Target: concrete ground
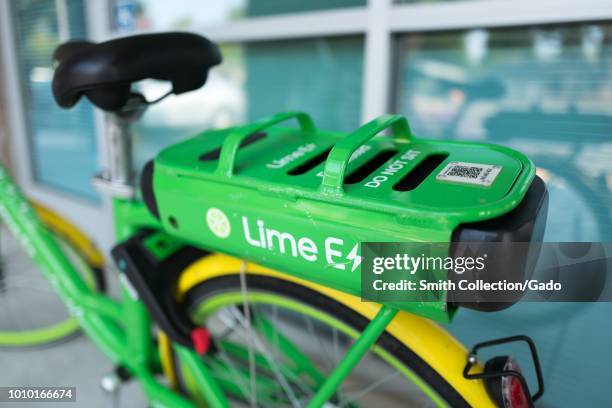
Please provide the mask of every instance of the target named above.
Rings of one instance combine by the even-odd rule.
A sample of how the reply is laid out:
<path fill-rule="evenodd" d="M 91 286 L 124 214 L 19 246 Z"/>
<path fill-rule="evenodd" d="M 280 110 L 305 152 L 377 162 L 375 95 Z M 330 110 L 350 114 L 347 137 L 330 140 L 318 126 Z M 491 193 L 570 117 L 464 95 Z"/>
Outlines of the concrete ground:
<path fill-rule="evenodd" d="M 147 403 L 138 383 L 130 383 L 121 387 L 117 400 L 104 392 L 100 386 L 100 379 L 113 370 L 112 363 L 83 335 L 79 335 L 62 343 L 39 349 L 22 349 L 0 348 L 0 387 L 17 386 L 64 386 L 76 387 L 76 402 L 64 403 L 49 402 L 33 403 L 21 402 L 17 404 L 0 402 L 0 408 L 16 405 L 21 408 L 34 407 L 80 407 L 95 408 L 146 407 Z M 0 223 L 0 288 L 5 288 L 0 293 L 0 329 L 14 330 L 18 327 L 43 327 L 66 317 L 66 310 L 38 269 Z M 110 291 L 113 295 L 119 292 L 115 273 L 107 271 L 106 276 Z"/>
<path fill-rule="evenodd" d="M 108 359 L 83 335 L 47 349 L 37 350 L 14 350 L 0 349 L 0 386 L 76 386 L 76 402 L 66 403 L 20 403 L 16 405 L 20 408 L 39 407 L 74 407 L 100 408 L 147 407 L 147 403 L 139 385 L 135 383 L 129 383 L 121 387 L 116 399 L 111 395 L 105 393 L 100 386 L 100 379 L 114 368 Z M 0 408 L 8 407 L 13 404 L 0 402 Z"/>

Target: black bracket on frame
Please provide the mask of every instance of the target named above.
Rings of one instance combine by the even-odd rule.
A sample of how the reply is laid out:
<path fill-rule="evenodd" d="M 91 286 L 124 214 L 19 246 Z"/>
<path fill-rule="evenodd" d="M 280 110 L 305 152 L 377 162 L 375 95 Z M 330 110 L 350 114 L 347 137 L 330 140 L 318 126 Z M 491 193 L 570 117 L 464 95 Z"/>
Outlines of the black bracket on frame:
<path fill-rule="evenodd" d="M 532 359 L 536 374 L 538 386 L 537 392 L 531 396 L 531 401 L 530 406 L 533 406 L 532 402 L 537 400 L 544 394 L 544 382 L 540 363 L 535 344 L 531 338 L 525 335 L 519 335 L 491 340 L 479 343 L 473 346 L 468 356 L 467 362 L 464 368 L 463 373 L 464 378 L 469 379 L 485 379 L 505 377 L 516 377 L 521 383 L 524 390 L 529 390 L 528 385 L 523 375 L 519 371 L 509 370 L 493 372 L 469 373 L 470 369 L 477 363 L 477 352 L 481 349 L 498 345 L 524 341 L 529 347 L 531 353 Z"/>
<path fill-rule="evenodd" d="M 141 230 L 129 239 L 115 246 L 111 252 L 117 266 L 125 275 L 141 301 L 144 303 L 152 318 L 169 337 L 172 341 L 187 347 L 193 347 L 192 332 L 196 328 L 185 311 L 178 303 L 175 297 L 176 288 L 179 276 L 186 267 L 198 259 L 206 255 L 206 251 L 186 245 L 179 247 L 168 256 L 160 260 L 154 256 L 144 243 L 145 239 L 156 232 L 151 230 Z"/>

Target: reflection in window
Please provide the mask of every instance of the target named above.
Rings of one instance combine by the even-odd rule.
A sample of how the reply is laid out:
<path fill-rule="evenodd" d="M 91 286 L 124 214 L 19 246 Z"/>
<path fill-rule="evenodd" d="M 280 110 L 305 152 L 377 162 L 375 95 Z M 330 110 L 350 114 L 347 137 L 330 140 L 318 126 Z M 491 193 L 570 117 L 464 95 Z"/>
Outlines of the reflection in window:
<path fill-rule="evenodd" d="M 612 145 L 612 25 L 603 24 L 556 27 L 482 30 L 447 33 L 413 34 L 398 38 L 396 109 L 410 119 L 413 130 L 418 136 L 451 139 L 467 139 L 504 144 L 525 152 L 534 160 L 550 191 L 549 216 L 545 240 L 551 241 L 609 241 L 611 237 Z M 606 406 L 610 400 L 607 392 L 609 364 L 599 357 L 608 353 L 611 330 L 597 323 L 609 318 L 611 304 L 523 303 L 493 315 L 461 310 L 451 328 L 452 333 L 467 344 L 486 339 L 506 336 L 510 333 L 527 333 L 536 341 L 546 379 L 546 391 L 542 403 L 546 406 L 578 406 L 584 402 L 584 395 L 589 395 L 590 406 Z M 587 378 L 593 381 L 581 382 L 577 388 L 573 378 Z M 519 361 L 528 361 L 528 356 L 518 353 Z M 584 339 L 589 337 L 589 347 L 584 349 Z"/>
<path fill-rule="evenodd" d="M 309 113 L 320 128 L 348 131 L 358 126 L 361 107 L 362 51 L 362 37 L 339 37 L 331 39 L 317 39 L 264 42 L 222 46 L 223 63 L 211 70 L 206 85 L 199 90 L 176 96 L 172 96 L 150 108 L 137 128 L 134 142 L 137 168 L 156 154 L 161 147 L 211 128 L 225 127 L 250 121 L 284 110 L 303 110 Z M 165 93 L 169 86 L 160 82 L 146 81 L 139 87 L 149 100 Z"/>
<path fill-rule="evenodd" d="M 121 32 L 156 30 L 172 30 L 199 29 L 207 25 L 217 24 L 249 17 L 265 16 L 325 10 L 349 7 L 364 6 L 367 0 L 311 0 L 307 1 L 299 0 L 225 0 L 221 1 L 211 0 L 114 0 L 113 15 L 113 22 L 115 30 Z"/>
<path fill-rule="evenodd" d="M 142 119 L 136 125 L 133 142 L 136 168 L 140 169 L 145 162 L 155 156 L 161 148 L 211 128 L 225 127 L 244 122 L 246 115 L 244 50 L 239 46 L 220 46 L 223 59 L 222 65 L 211 68 L 206 84 L 197 90 L 178 95 L 172 95 L 155 105 L 150 106 Z M 137 85 L 139 89 L 149 100 L 153 100 L 167 92 L 171 87 L 168 83 L 157 81 L 143 81 Z"/>
<path fill-rule="evenodd" d="M 396 110 L 409 118 L 414 132 L 423 137 L 471 139 L 504 144 L 525 152 L 534 160 L 551 193 L 547 237 L 556 241 L 612 240 L 612 137 L 612 24 L 588 24 L 558 27 L 485 30 L 478 29 L 462 32 L 405 35 L 398 39 L 398 85 L 395 104 Z"/>
<path fill-rule="evenodd" d="M 93 125 L 93 113 L 90 103 L 80 103 L 69 110 L 60 109 L 55 103 L 51 93 L 52 65 L 52 55 L 55 48 L 60 42 L 60 31 L 74 38 L 85 38 L 84 2 L 80 0 L 65 0 L 67 16 L 60 17 L 61 11 L 56 9 L 57 3 L 52 1 L 16 1 L 12 2 L 15 19 L 17 50 L 28 125 L 30 133 L 30 144 L 35 178 L 43 183 L 92 200 L 97 200 L 98 196 L 88 181 L 98 168 L 96 141 Z"/>
<path fill-rule="evenodd" d="M 362 57 L 362 37 L 346 37 L 342 38 L 267 42 L 246 44 L 245 49 L 246 82 L 248 119 L 251 120 L 283 110 L 303 110 L 309 113 L 320 128 L 347 131 L 352 130 L 359 125 L 361 105 Z"/>

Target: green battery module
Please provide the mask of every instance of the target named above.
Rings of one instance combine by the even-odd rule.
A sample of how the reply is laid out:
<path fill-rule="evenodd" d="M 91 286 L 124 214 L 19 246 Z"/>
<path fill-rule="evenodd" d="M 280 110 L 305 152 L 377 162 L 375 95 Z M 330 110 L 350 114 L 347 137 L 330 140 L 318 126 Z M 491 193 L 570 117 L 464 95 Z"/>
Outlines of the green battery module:
<path fill-rule="evenodd" d="M 506 221 L 499 229 L 478 225 L 515 213 L 534 183 L 535 167 L 525 155 L 505 147 L 481 143 L 427 140 L 414 137 L 405 118 L 397 115 L 384 115 L 348 134 L 317 129 L 309 116 L 301 112 L 285 112 L 244 126 L 205 132 L 162 151 L 144 170 L 144 200 L 167 231 L 204 248 L 230 254 L 355 295 L 360 296 L 360 242 L 444 242 L 469 239 L 512 239 L 531 240 L 534 231 L 524 234 L 526 223 L 532 226 L 542 213 L 543 192 L 535 200 L 541 203 L 525 210 L 520 223 Z M 394 306 L 441 321 L 449 321 L 456 306 L 444 296 L 437 301 L 424 303 L 408 302 Z M 291 119 L 297 120 L 299 127 L 291 128 L 276 125 Z"/>

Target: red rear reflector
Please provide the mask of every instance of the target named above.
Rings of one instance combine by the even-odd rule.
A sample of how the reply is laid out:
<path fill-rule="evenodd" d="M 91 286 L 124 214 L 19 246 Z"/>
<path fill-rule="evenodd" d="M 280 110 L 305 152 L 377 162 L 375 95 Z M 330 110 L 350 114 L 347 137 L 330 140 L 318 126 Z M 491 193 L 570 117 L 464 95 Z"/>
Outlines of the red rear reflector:
<path fill-rule="evenodd" d="M 205 355 L 208 350 L 210 346 L 210 334 L 208 330 L 202 327 L 197 327 L 192 330 L 191 335 L 191 339 L 195 350 L 197 354 L 201 355 Z"/>
<path fill-rule="evenodd" d="M 504 377 L 502 381 L 502 390 L 503 390 L 505 406 L 508 408 L 529 408 L 529 403 L 521 382 L 518 378 L 514 377 Z"/>
<path fill-rule="evenodd" d="M 506 408 L 530 408 L 528 397 L 526 394 L 526 390 L 523 389 L 522 383 L 519 378 L 512 376 L 502 377 L 501 385 L 504 404 Z M 503 371 L 515 371 L 521 374 L 521 369 L 517 362 L 512 358 L 508 357 Z"/>

